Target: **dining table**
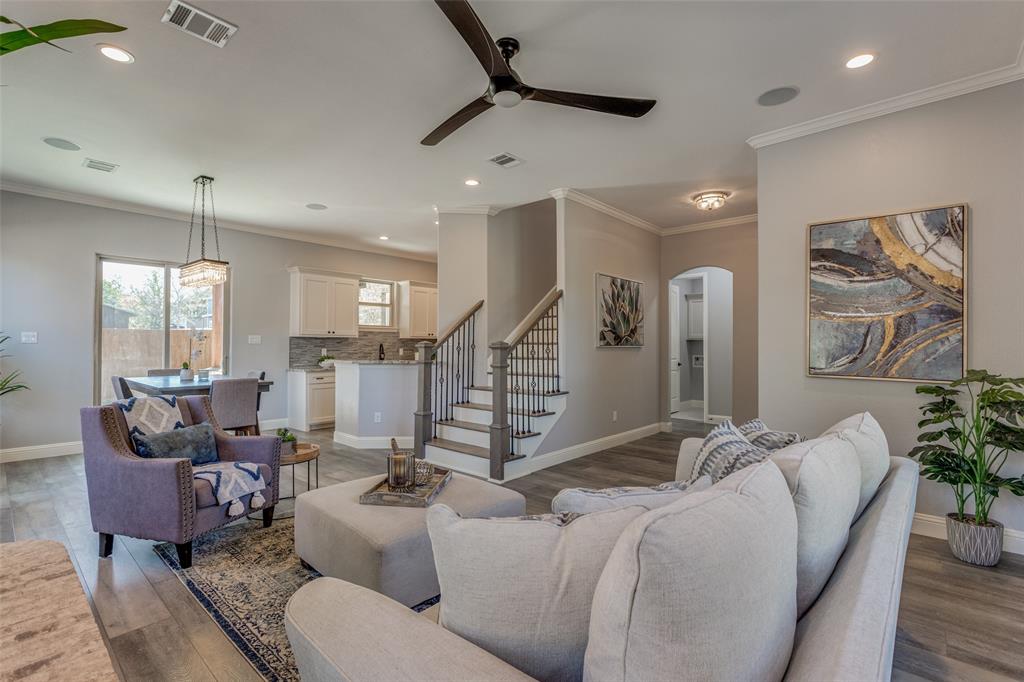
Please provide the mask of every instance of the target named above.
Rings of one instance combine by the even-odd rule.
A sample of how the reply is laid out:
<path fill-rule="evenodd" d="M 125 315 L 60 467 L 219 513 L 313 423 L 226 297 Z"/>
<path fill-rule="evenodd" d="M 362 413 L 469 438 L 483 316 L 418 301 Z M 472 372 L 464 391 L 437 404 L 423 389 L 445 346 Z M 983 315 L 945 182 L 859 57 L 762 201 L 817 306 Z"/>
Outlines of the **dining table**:
<path fill-rule="evenodd" d="M 133 392 L 149 395 L 171 395 L 175 396 L 208 395 L 212 384 L 217 380 L 234 378 L 228 375 L 217 374 L 201 380 L 198 376 L 191 380 L 182 380 L 178 375 L 162 376 L 125 377 L 125 381 Z M 258 388 L 259 392 L 266 392 L 270 391 L 274 381 L 264 379 L 259 381 Z"/>

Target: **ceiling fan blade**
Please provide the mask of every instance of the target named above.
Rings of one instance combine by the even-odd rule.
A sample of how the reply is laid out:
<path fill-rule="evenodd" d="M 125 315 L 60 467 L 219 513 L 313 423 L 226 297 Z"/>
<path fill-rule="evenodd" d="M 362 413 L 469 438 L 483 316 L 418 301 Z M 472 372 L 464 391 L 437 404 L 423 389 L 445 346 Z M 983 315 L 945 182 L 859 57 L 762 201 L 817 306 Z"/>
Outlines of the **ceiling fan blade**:
<path fill-rule="evenodd" d="M 643 116 L 651 110 L 656 103 L 656 100 L 627 98 L 596 95 L 541 89 L 532 89 L 526 98 L 536 101 L 602 112 L 617 115 L 638 118 Z"/>
<path fill-rule="evenodd" d="M 435 0 L 440 9 L 447 17 L 473 52 L 490 77 L 512 75 L 498 48 L 485 27 L 472 8 L 466 0 Z"/>
<path fill-rule="evenodd" d="M 495 105 L 491 102 L 481 97 L 465 106 L 436 128 L 421 141 L 422 145 L 432 146 L 437 144 L 449 135 L 474 118 Z"/>

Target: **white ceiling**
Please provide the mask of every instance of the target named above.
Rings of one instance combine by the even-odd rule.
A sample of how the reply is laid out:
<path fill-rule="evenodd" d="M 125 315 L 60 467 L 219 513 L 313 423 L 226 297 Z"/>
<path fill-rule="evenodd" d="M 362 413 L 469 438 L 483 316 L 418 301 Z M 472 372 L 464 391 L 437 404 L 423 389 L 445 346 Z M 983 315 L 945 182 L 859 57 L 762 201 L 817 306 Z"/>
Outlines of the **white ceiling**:
<path fill-rule="evenodd" d="M 756 213 L 756 160 L 749 136 L 1008 66 L 1018 60 L 1024 32 L 1024 2 L 712 2 L 476 2 L 475 8 L 494 38 L 511 34 L 523 44 L 514 66 L 526 82 L 539 87 L 658 99 L 650 115 L 636 120 L 530 102 L 510 110 L 493 108 L 432 149 L 418 144 L 422 136 L 486 88 L 485 73 L 433 2 L 267 2 L 201 0 L 196 4 L 241 26 L 226 48 L 217 49 L 159 22 L 166 2 L 45 2 L 5 1 L 4 13 L 28 25 L 75 17 L 100 18 L 127 26 L 125 33 L 64 40 L 72 55 L 40 45 L 3 57 L 0 95 L 2 180 L 15 183 L 186 213 L 191 205 L 193 176 L 213 174 L 220 220 L 337 242 L 430 257 L 437 248 L 432 206 L 513 205 L 542 198 L 554 187 L 572 187 L 663 228 Z M 728 189 L 735 195 L 726 207 L 708 215 L 683 200 L 700 189 Z M 755 105 L 759 93 L 785 84 L 802 89 L 795 101 L 772 109 Z M 97 42 L 114 42 L 135 54 L 136 63 L 124 66 L 105 59 L 93 48 Z M 866 50 L 879 54 L 875 64 L 857 71 L 844 69 L 846 58 Z M 76 154 L 52 149 L 39 140 L 48 135 L 68 138 L 84 148 Z M 526 161 L 515 169 L 499 169 L 485 160 L 500 152 L 511 152 Z M 80 166 L 85 156 L 121 164 L 111 176 Z M 327 203 L 329 210 L 316 212 L 303 208 L 309 202 Z M 464 187 L 466 177 L 480 178 L 479 188 Z"/>

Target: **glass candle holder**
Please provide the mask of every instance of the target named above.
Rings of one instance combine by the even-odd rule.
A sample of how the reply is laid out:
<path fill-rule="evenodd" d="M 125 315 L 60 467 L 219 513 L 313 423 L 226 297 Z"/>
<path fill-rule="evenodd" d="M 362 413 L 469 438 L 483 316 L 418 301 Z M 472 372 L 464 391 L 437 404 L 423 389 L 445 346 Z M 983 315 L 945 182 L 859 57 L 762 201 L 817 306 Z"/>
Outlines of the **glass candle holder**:
<path fill-rule="evenodd" d="M 400 451 L 389 453 L 387 460 L 388 484 L 389 488 L 396 490 L 406 490 L 415 485 L 415 459 L 413 453 Z"/>

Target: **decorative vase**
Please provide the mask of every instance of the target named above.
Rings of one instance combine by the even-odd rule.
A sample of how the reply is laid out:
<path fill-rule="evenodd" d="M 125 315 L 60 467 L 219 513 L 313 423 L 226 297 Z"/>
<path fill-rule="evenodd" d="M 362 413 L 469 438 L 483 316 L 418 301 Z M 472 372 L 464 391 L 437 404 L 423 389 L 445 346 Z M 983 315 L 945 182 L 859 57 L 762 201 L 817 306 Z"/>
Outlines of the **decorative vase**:
<path fill-rule="evenodd" d="M 409 451 L 390 452 L 387 457 L 387 479 L 389 488 L 396 491 L 407 491 L 415 485 L 415 471 L 414 466 L 415 458 L 413 453 Z"/>
<path fill-rule="evenodd" d="M 282 441 L 281 452 L 282 455 L 294 455 L 296 451 L 296 441 Z"/>
<path fill-rule="evenodd" d="M 182 369 L 179 373 L 179 379 L 182 381 L 192 381 L 194 378 L 194 372 L 190 369 Z"/>
<path fill-rule="evenodd" d="M 1000 522 L 990 520 L 988 526 L 982 526 L 971 523 L 960 521 L 955 513 L 948 513 L 946 517 L 947 540 L 952 553 L 963 562 L 981 566 L 994 566 L 999 562 L 1002 549 L 1004 527 Z M 965 515 L 965 519 L 974 520 L 973 515 Z"/>

